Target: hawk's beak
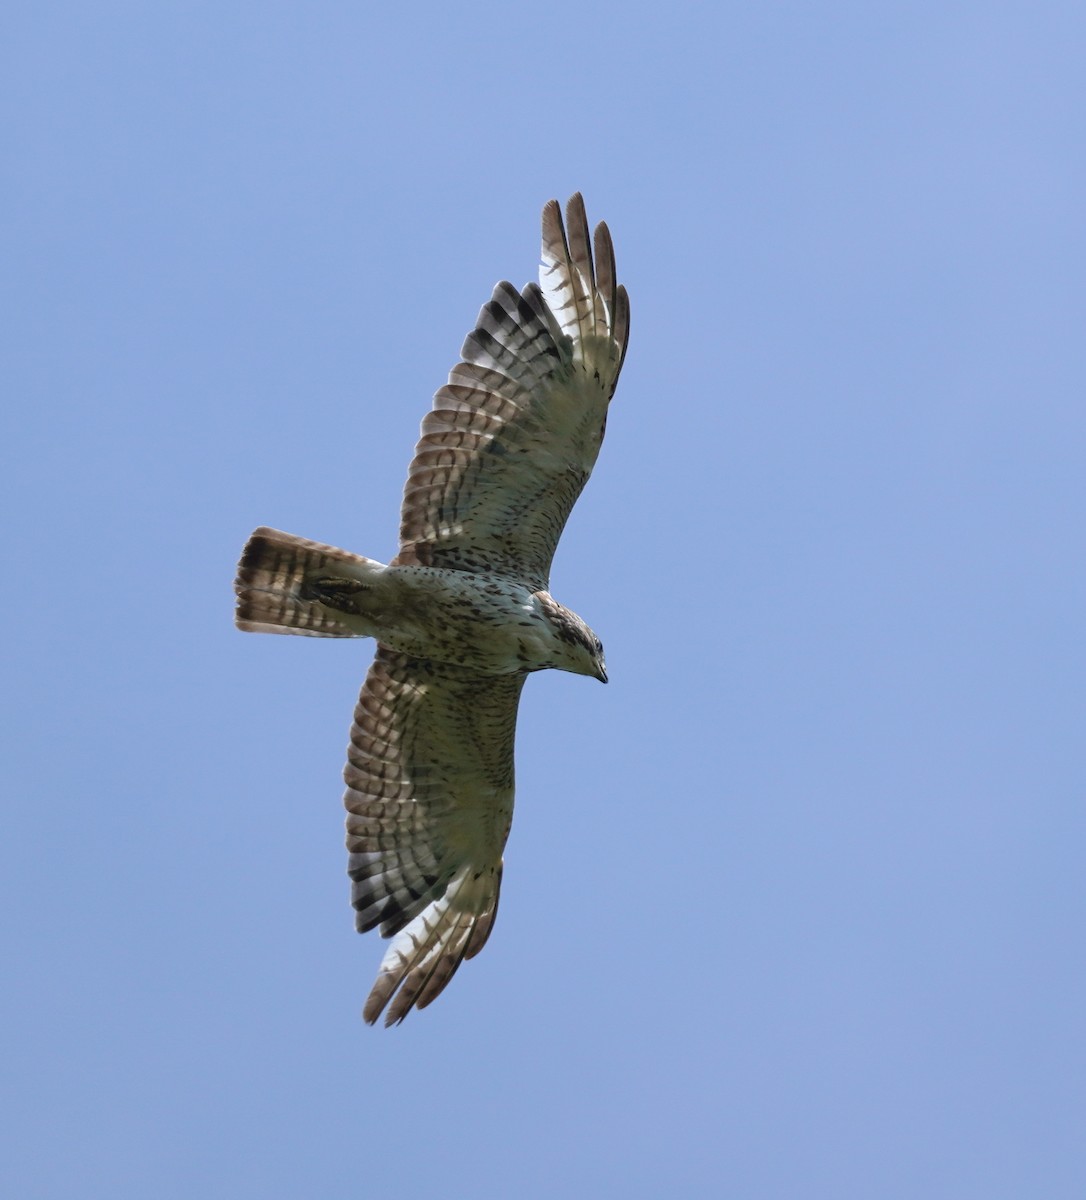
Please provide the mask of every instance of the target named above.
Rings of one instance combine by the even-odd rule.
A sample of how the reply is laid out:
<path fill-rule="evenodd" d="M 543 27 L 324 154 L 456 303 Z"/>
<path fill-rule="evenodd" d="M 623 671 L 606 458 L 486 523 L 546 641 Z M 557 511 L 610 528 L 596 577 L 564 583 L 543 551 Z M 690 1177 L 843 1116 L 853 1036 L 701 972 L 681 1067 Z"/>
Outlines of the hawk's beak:
<path fill-rule="evenodd" d="M 597 669 L 595 677 L 601 682 L 605 684 L 608 682 L 608 678 L 605 666 L 601 663 L 597 664 Z"/>

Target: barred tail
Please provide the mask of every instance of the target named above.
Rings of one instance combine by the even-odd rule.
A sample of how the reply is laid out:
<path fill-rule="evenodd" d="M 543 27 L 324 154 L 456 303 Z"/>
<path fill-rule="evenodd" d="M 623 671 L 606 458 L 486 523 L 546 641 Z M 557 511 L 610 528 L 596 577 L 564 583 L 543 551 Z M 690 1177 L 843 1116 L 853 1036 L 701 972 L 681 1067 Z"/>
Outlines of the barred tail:
<path fill-rule="evenodd" d="M 331 637 L 356 637 L 362 635 L 338 619 L 334 611 L 320 602 L 307 584 L 313 579 L 330 576 L 357 577 L 359 568 L 380 567 L 373 561 L 330 546 L 266 527 L 254 530 L 243 550 L 235 582 L 237 601 L 235 619 L 238 629 L 251 632 Z"/>

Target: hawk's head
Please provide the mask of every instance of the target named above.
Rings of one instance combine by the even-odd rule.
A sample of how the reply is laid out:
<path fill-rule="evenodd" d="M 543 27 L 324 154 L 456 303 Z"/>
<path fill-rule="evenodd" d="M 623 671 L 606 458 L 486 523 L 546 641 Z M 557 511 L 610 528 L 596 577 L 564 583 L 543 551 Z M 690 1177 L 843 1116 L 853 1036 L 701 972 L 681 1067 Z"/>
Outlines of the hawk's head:
<path fill-rule="evenodd" d="M 536 594 L 551 634 L 551 653 L 553 660 L 546 665 L 574 673 L 590 676 L 606 683 L 608 679 L 602 643 L 591 628 L 575 613 L 559 604 L 545 591 Z"/>

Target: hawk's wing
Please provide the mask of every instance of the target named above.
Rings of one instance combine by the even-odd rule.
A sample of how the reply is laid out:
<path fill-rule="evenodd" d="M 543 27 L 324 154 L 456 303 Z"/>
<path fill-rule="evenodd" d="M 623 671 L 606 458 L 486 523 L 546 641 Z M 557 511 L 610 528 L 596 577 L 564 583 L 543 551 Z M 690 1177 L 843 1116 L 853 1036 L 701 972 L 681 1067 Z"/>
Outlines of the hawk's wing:
<path fill-rule="evenodd" d="M 345 772 L 349 865 L 359 932 L 379 926 L 383 936 L 394 936 L 362 1014 L 372 1024 L 391 1000 L 385 1024 L 402 1021 L 412 1007 L 425 1007 L 443 990 L 462 960 L 478 954 L 488 938 L 498 906 L 504 846 L 511 822 L 514 789 L 513 760 L 514 731 L 523 675 L 484 677 L 462 668 L 420 661 L 379 646 L 356 708 Z"/>
<path fill-rule="evenodd" d="M 568 240 L 557 201 L 544 208 L 540 287 L 530 283 L 520 294 L 509 283 L 499 283 L 462 348 L 463 361 L 452 370 L 448 384 L 437 392 L 409 471 L 402 511 L 400 553 L 394 562 L 503 573 L 545 591 L 555 547 L 570 512 L 593 468 L 603 436 L 608 403 L 615 389 L 628 339 L 629 307 L 625 289 L 616 283 L 613 248 L 607 226 L 596 226 L 593 251 L 582 198 L 577 193 L 567 206 Z"/>

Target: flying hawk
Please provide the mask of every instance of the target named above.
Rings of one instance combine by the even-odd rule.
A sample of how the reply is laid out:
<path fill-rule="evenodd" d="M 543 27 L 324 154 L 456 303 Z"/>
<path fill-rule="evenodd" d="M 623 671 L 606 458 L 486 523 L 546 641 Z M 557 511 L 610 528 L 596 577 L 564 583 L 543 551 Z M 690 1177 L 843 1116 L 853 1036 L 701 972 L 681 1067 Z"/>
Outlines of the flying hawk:
<path fill-rule="evenodd" d="M 266 527 L 256 529 L 244 548 L 236 575 L 237 626 L 245 631 L 330 637 L 374 637 L 379 644 L 354 714 L 345 773 L 349 867 L 357 928 L 392 938 L 362 1015 L 372 1024 L 387 1007 L 386 1026 L 431 1003 L 463 961 L 481 951 L 494 924 L 514 798 L 514 732 L 520 693 L 527 673 L 550 667 L 607 680 L 602 644 L 585 622 L 549 596 L 549 570 L 560 534 L 597 458 L 629 335 L 628 293 L 616 281 L 612 238 L 602 222 L 591 238 L 580 194 L 567 205 L 568 236 L 556 201 L 543 208 L 540 283 L 518 290 L 499 282 L 425 420 L 405 486 L 398 554 L 389 565 Z"/>

